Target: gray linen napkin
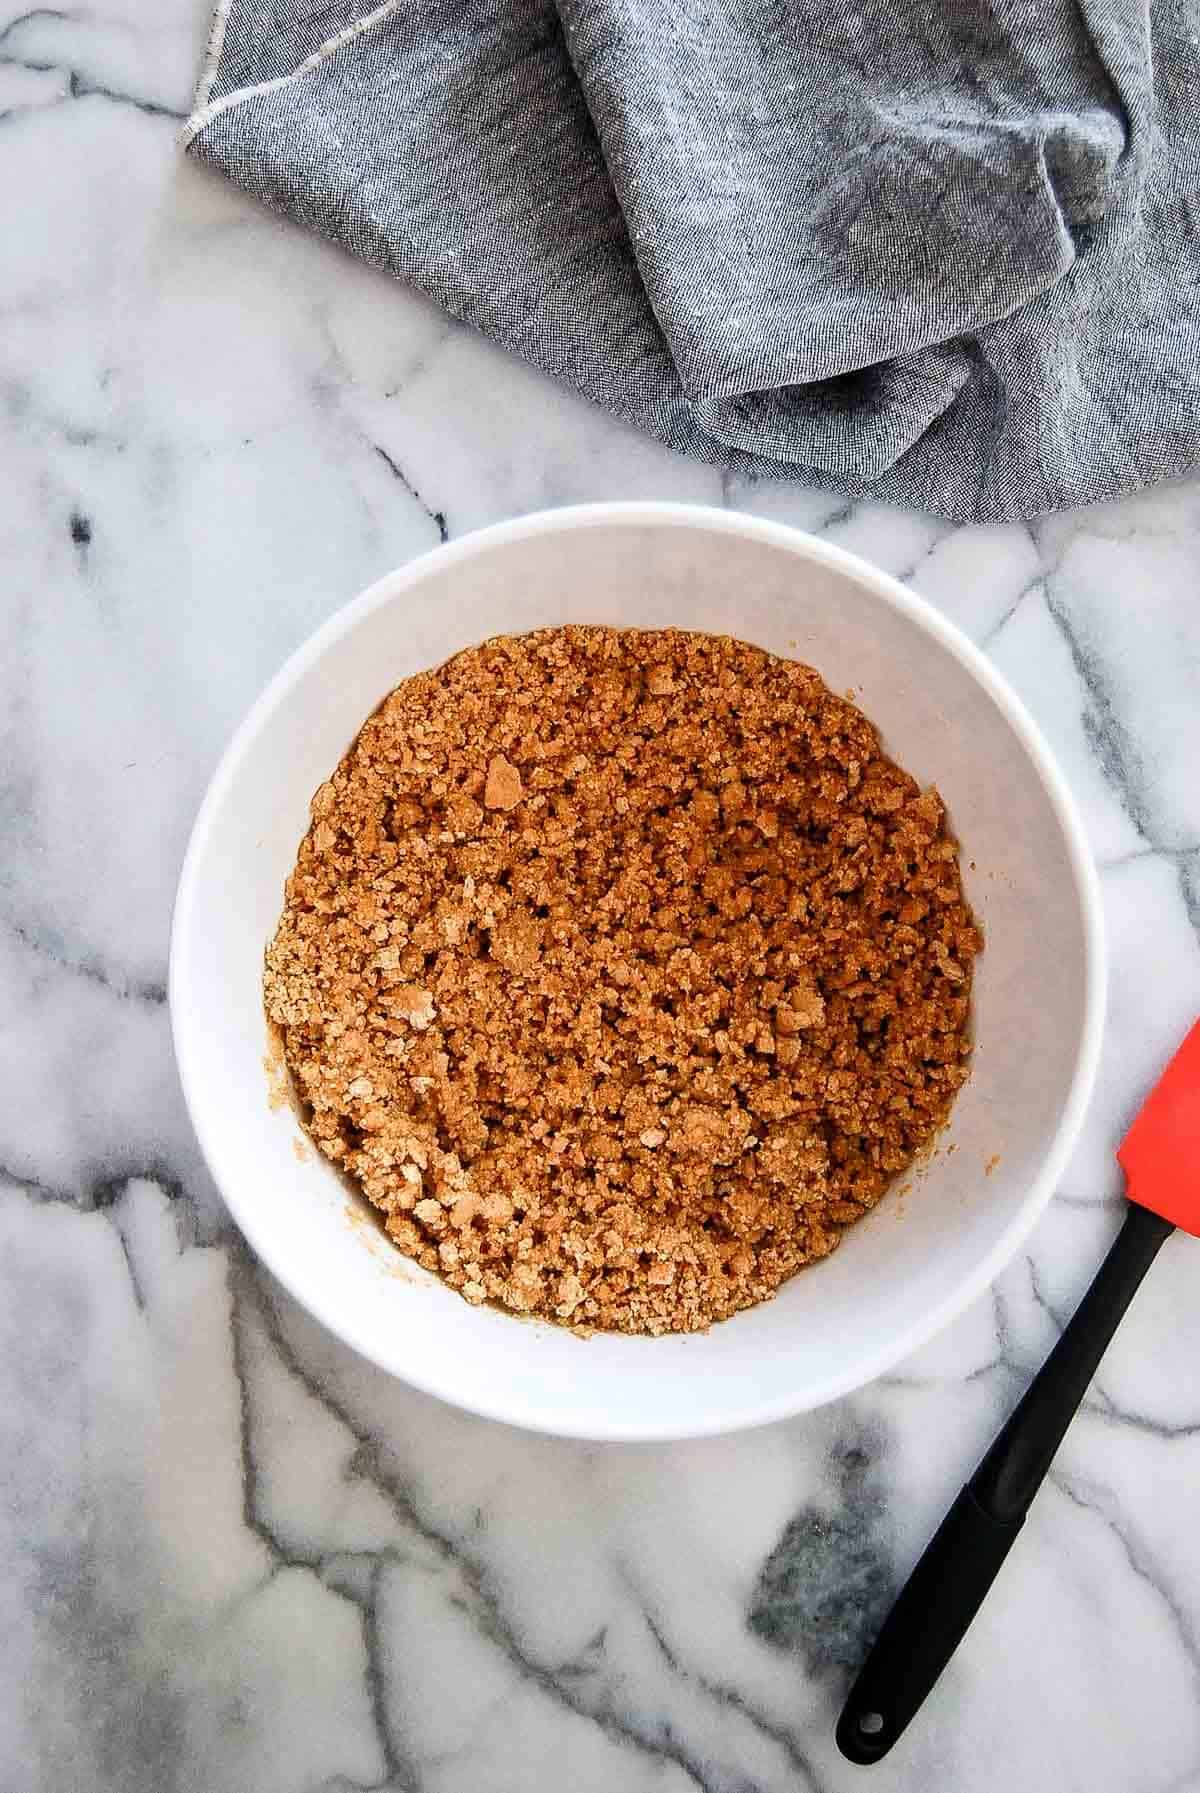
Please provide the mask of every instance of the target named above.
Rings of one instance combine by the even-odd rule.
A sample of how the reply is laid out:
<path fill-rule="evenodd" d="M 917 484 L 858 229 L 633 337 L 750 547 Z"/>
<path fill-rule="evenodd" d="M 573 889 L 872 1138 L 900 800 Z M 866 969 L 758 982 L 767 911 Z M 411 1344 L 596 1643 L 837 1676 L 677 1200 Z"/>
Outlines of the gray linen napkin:
<path fill-rule="evenodd" d="M 222 0 L 186 143 L 254 195 L 433 297 L 450 312 L 680 451 L 743 475 L 781 476 L 971 521 L 1031 516 L 1180 475 L 1200 460 L 1200 0 L 1022 0 L 472 0 Z"/>

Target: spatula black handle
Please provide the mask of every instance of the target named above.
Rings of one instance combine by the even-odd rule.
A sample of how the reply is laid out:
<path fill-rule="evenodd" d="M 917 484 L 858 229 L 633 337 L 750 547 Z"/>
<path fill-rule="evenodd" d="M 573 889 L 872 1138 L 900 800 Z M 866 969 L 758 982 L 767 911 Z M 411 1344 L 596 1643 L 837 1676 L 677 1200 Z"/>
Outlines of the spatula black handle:
<path fill-rule="evenodd" d="M 982 1508 L 999 1521 L 1022 1520 L 1049 1467 L 1120 1322 L 1163 1243 L 1174 1230 L 1172 1223 L 1136 1203 L 1129 1204 L 1120 1230 L 1100 1268 L 1047 1359 L 968 1484 Z"/>
<path fill-rule="evenodd" d="M 1022 1522 L 1123 1314 L 1173 1225 L 1136 1204 L 1130 1204 L 1122 1227 L 1098 1273 L 1041 1370 L 942 1523 L 894 1605 L 846 1701 L 837 1729 L 838 1748 L 852 1761 L 867 1765 L 883 1758 L 918 1710 L 967 1630 L 1019 1532 Z"/>

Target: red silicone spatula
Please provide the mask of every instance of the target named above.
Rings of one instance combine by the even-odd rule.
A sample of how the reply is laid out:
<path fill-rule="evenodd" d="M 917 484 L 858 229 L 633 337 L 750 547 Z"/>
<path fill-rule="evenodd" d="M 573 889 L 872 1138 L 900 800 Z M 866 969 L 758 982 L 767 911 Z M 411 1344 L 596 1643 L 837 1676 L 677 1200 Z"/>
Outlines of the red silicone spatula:
<path fill-rule="evenodd" d="M 924 1701 L 972 1621 L 1019 1532 L 1025 1516 L 1117 1326 L 1162 1244 L 1176 1227 L 1200 1237 L 1200 1022 L 1194 1025 L 1143 1106 L 1118 1151 L 1130 1203 L 1121 1229 L 1098 1273 L 1040 1372 L 942 1523 L 899 1596 L 849 1694 L 836 1730 L 839 1748 L 853 1763 L 872 1764 L 886 1755 Z"/>

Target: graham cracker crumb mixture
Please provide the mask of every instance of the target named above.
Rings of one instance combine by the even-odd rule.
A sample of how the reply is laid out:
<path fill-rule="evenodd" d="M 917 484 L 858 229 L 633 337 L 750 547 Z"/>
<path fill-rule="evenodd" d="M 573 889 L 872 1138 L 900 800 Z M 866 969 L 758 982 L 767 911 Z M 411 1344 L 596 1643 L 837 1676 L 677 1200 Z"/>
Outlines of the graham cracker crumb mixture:
<path fill-rule="evenodd" d="M 884 756 L 872 724 L 810 669 L 730 639 L 696 634 L 573 627 L 493 640 L 400 685 L 368 722 L 331 779 L 318 790 L 265 969 L 265 994 L 317 1146 L 360 1183 L 398 1246 L 467 1297 L 576 1326 L 645 1334 L 699 1329 L 769 1296 L 798 1268 L 826 1255 L 938 1130 L 967 1072 L 971 964 L 982 942 L 964 898 L 941 801 Z"/>

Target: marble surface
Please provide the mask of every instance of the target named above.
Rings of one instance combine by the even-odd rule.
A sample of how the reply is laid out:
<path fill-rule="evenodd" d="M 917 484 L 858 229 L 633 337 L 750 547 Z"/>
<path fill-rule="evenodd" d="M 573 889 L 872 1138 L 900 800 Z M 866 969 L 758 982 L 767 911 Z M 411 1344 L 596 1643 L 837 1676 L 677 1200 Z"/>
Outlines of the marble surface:
<path fill-rule="evenodd" d="M 1200 482 L 1031 526 L 963 529 L 786 487 L 731 485 L 628 434 L 399 291 L 185 164 L 175 145 L 207 22 L 192 0 L 113 0 L 23 12 L 0 0 L 0 817 L 0 1285 L 0 1787 L 7 1793 L 343 1793 L 371 1787 L 437 1793 L 769 1793 L 873 1787 L 943 1793 L 1193 1793 L 1200 1788 L 1200 1245 L 1170 1243 L 1114 1346 L 995 1595 L 926 1712 L 884 1766 L 864 1772 L 840 1761 L 830 1731 L 839 1696 L 883 1606 L 1090 1275 L 1119 1214 L 1112 1147 L 1148 1083 L 1200 1006 Z M 299 1313 L 240 1247 L 196 1152 L 173 1072 L 163 983 L 171 896 L 189 823 L 224 739 L 264 680 L 323 617 L 378 574 L 443 537 L 538 506 L 623 495 L 718 502 L 806 524 L 905 576 L 984 645 L 1040 718 L 1080 801 L 1102 877 L 1110 938 L 1111 1015 L 1101 1077 L 1081 1146 L 1043 1223 L 990 1296 L 897 1373 L 830 1409 L 759 1433 L 695 1445 L 604 1449 L 531 1438 L 450 1412 L 373 1372 Z"/>

